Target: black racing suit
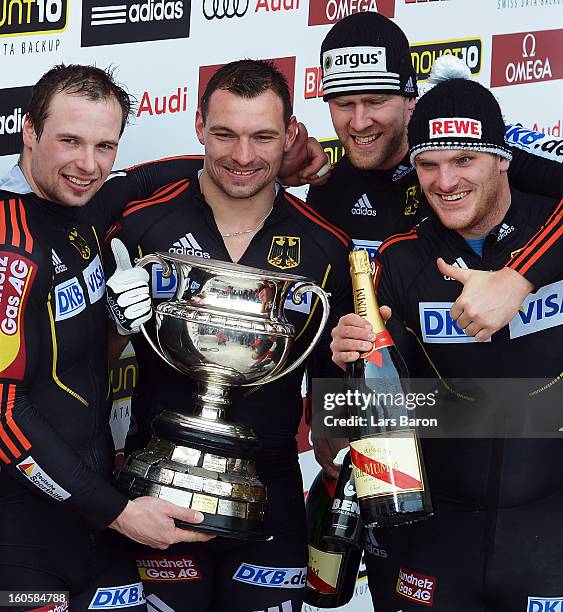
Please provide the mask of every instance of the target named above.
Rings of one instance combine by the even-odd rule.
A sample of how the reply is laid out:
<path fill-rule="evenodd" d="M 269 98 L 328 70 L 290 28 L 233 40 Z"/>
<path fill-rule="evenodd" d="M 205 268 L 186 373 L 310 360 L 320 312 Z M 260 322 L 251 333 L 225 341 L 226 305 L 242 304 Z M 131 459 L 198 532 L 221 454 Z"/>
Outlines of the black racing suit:
<path fill-rule="evenodd" d="M 107 363 L 105 281 L 99 247 L 106 230 L 128 200 L 151 193 L 157 185 L 191 169 L 191 159 L 181 157 L 166 164 L 153 163 L 115 174 L 86 207 L 80 209 L 62 206 L 35 196 L 17 166 L 5 179 L 0 197 L 0 591 L 21 588 L 70 590 L 72 611 L 86 610 L 99 588 L 140 583 L 133 564 L 123 560 L 109 533 L 99 533 L 123 511 L 128 499 L 110 485 L 114 449 L 109 426 L 111 401 Z M 133 603 L 142 591 L 126 589 L 126 600 Z"/>
<path fill-rule="evenodd" d="M 191 610 L 272 611 L 287 612 L 300 610 L 307 567 L 307 545 L 302 484 L 295 438 L 302 411 L 301 384 L 304 368 L 300 367 L 282 379 L 251 390 L 233 389 L 229 420 L 251 426 L 261 445 L 257 462 L 258 475 L 268 489 L 269 511 L 265 529 L 275 537 L 271 542 L 247 543 L 219 537 L 207 543 L 176 545 L 166 552 L 138 549 L 137 559 L 148 600 L 158 609 L 184 611 L 189 600 Z M 334 228 L 302 202 L 279 189 L 270 215 L 252 240 L 239 263 L 274 271 L 282 270 L 312 278 L 331 294 L 331 315 L 323 339 L 315 350 L 316 358 L 327 375 L 339 375 L 330 360 L 329 342 L 330 330 L 340 316 L 352 308 L 348 263 L 349 240 L 343 232 Z M 129 204 L 109 237 L 118 236 L 135 256 L 162 251 L 230 261 L 230 257 L 216 225 L 212 211 L 201 194 L 198 181 L 179 181 L 156 192 L 152 198 Z M 161 409 L 191 410 L 191 397 L 196 384 L 164 364 L 139 334 L 133 340 L 139 367 L 139 380 L 133 396 L 132 411 L 137 423 L 136 447 L 144 446 L 150 437 L 150 421 Z M 308 294 L 301 308 L 286 302 L 286 316 L 296 329 L 296 339 L 288 361 L 292 361 L 304 351 L 320 321 L 321 305 Z M 151 272 L 153 298 L 158 301 L 173 296 L 175 281 L 164 280 L 160 267 L 153 264 Z M 285 255 L 280 255 L 278 244 L 290 245 Z M 284 574 L 282 583 L 272 578 Z M 182 568 L 190 568 L 192 572 L 181 572 Z"/>
<path fill-rule="evenodd" d="M 438 611 L 497 612 L 559 610 L 563 599 L 563 532 L 560 526 L 560 513 L 563 502 L 563 438 L 423 438 L 422 445 L 434 508 L 434 517 L 410 526 L 373 530 L 368 541 L 373 550 L 365 557 L 375 609 L 379 612 L 415 612 L 431 607 Z M 505 378 L 544 378 L 553 381 L 541 391 L 556 400 L 554 431 L 563 424 L 561 373 L 563 361 L 563 264 L 559 260 L 556 280 L 529 295 L 517 316 L 487 342 L 479 343 L 465 336 L 449 319 L 449 309 L 459 294 L 459 283 L 441 274 L 435 264 L 437 256 L 462 267 L 486 270 L 499 269 L 531 239 L 544 246 L 556 235 L 563 204 L 549 217 L 555 203 L 550 199 L 512 191 L 512 203 L 504 219 L 486 238 L 480 258 L 459 234 L 442 226 L 433 214 L 407 234 L 391 237 L 382 244 L 376 257 L 376 278 L 380 303 L 390 305 L 394 316 L 412 333 L 421 349 L 418 359 L 410 360 L 409 369 L 413 377 L 437 376 L 444 379 Z M 476 419 L 480 406 L 460 400 L 449 405 L 450 410 L 465 410 L 468 417 Z M 511 413 L 517 419 L 516 406 L 512 404 Z"/>
<path fill-rule="evenodd" d="M 363 171 L 353 167 L 345 155 L 335 165 L 329 181 L 323 186 L 309 188 L 307 202 L 332 223 L 341 228 L 351 237 L 356 248 L 365 248 L 373 258 L 382 241 L 394 234 L 407 232 L 429 214 L 429 208 L 421 189 L 416 173 L 407 156 L 395 167 L 389 170 L 369 170 Z M 544 143 L 543 135 L 521 128 L 508 125 L 507 138 L 512 147 L 513 158 L 509 168 L 509 174 L 512 184 L 521 190 L 559 198 L 563 190 L 563 175 L 562 166 L 549 151 L 543 151 L 535 145 Z M 523 275 L 536 287 L 544 285 L 552 281 L 562 258 L 563 243 L 560 238 L 546 250 L 542 250 L 545 243 L 537 244 L 532 243 L 508 264 Z M 389 325 L 395 339 L 401 345 L 405 359 L 416 358 L 417 348 L 413 346 L 412 337 L 392 319 Z M 366 530 L 365 557 L 369 573 L 370 561 L 384 558 L 387 552 L 378 546 L 375 534 L 370 530 Z M 460 285 L 454 283 L 456 290 L 459 297 Z M 559 229 L 563 224 L 559 216 Z"/>

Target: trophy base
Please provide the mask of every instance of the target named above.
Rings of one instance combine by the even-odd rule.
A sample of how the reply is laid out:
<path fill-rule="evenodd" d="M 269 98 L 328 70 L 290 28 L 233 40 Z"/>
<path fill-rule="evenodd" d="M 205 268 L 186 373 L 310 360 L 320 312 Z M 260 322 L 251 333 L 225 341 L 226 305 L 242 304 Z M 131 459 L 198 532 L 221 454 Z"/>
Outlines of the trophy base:
<path fill-rule="evenodd" d="M 244 426 L 219 420 L 215 421 L 198 416 L 188 416 L 178 412 L 166 410 L 157 416 L 152 423 L 154 433 L 159 437 L 179 445 L 187 446 L 205 451 L 211 451 L 224 456 L 236 456 L 242 459 L 251 459 L 255 457 L 259 446 L 258 441 L 252 430 Z"/>
<path fill-rule="evenodd" d="M 203 513 L 204 521 L 197 525 L 176 520 L 178 526 L 241 540 L 256 541 L 267 541 L 272 537 L 264 531 L 264 521 L 266 513 L 266 488 L 257 477 L 253 460 L 209 451 L 208 440 L 201 440 L 201 434 L 193 430 L 189 436 L 185 429 L 182 436 L 190 446 L 185 446 L 154 436 L 145 449 L 133 453 L 127 460 L 126 464 L 117 474 L 116 485 L 132 499 L 146 495 L 165 499 L 183 507 L 188 507 Z M 247 440 L 256 448 L 257 442 L 255 438 Z"/>

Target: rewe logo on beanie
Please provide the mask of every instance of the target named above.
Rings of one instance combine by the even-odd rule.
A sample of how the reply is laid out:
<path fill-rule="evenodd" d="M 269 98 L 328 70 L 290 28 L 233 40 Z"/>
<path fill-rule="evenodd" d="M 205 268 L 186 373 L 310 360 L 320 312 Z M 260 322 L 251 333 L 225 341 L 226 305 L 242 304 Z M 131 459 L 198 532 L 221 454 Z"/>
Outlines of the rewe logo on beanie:
<path fill-rule="evenodd" d="M 347 47 L 343 48 L 332 49 L 323 53 L 323 68 L 325 77 L 331 74 L 353 71 L 362 71 L 366 69 L 371 70 L 386 72 L 387 68 L 386 51 L 385 47 Z"/>
<path fill-rule="evenodd" d="M 469 118 L 440 118 L 429 120 L 429 137 L 432 139 L 444 137 L 462 137 L 480 139 L 482 135 L 482 126 L 480 121 Z"/>

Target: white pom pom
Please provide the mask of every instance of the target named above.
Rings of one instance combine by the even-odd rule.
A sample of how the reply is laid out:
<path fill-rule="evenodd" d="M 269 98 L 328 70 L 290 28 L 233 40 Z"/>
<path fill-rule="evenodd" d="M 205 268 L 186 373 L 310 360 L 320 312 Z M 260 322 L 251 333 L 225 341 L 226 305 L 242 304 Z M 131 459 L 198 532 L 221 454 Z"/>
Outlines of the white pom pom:
<path fill-rule="evenodd" d="M 435 84 L 452 79 L 471 79 L 471 71 L 463 60 L 453 55 L 447 54 L 449 55 L 443 55 L 435 60 L 432 66 L 431 72 L 428 80 L 430 84 Z"/>
<path fill-rule="evenodd" d="M 471 72 L 464 61 L 453 55 L 447 54 L 440 57 L 435 60 L 432 66 L 431 72 L 426 83 L 419 86 L 419 97 L 425 94 L 437 84 L 448 80 L 460 78 L 467 79 L 471 79 Z"/>

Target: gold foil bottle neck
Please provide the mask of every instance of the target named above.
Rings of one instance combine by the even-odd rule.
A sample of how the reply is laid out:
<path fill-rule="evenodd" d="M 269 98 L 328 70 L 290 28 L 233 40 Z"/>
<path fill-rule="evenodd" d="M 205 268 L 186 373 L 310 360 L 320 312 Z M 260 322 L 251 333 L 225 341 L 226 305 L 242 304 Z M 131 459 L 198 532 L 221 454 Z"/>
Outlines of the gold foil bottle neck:
<path fill-rule="evenodd" d="M 385 325 L 379 311 L 371 270 L 371 266 L 368 253 L 364 250 L 353 251 L 349 254 L 350 268 L 354 301 L 354 309 L 357 314 L 368 321 L 372 326 L 374 333 L 377 334 L 386 330 Z"/>
<path fill-rule="evenodd" d="M 358 274 L 369 274 L 371 277 L 371 266 L 368 252 L 362 249 L 353 251 L 349 253 L 350 271 L 351 275 Z"/>

